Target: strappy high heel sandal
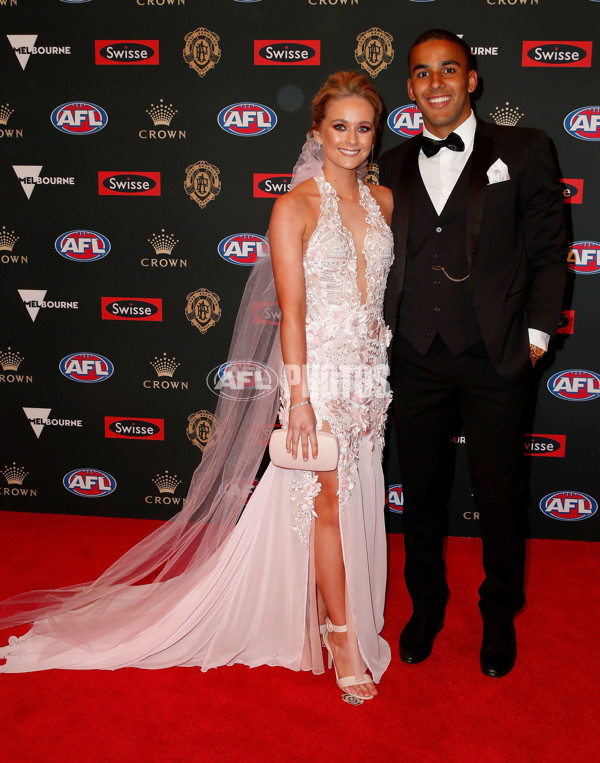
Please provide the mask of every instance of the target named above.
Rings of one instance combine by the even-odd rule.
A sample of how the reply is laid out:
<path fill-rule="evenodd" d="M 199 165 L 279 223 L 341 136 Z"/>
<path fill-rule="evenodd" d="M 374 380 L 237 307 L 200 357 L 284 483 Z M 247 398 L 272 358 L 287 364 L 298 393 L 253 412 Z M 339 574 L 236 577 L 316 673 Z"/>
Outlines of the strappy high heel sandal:
<path fill-rule="evenodd" d="M 346 691 L 347 687 L 364 684 L 373 683 L 373 679 L 369 673 L 365 673 L 359 678 L 353 675 L 339 677 L 337 671 L 333 657 L 332 649 L 329 643 L 329 634 L 332 632 L 347 632 L 347 625 L 335 626 L 327 616 L 324 633 L 322 634 L 324 645 L 328 652 L 328 668 L 334 667 L 337 685 L 343 693 L 341 698 L 348 702 L 347 697 L 351 697 L 354 701 L 349 704 L 361 704 L 365 700 L 373 699 L 373 695 L 363 696 L 357 695 L 350 691 Z"/>

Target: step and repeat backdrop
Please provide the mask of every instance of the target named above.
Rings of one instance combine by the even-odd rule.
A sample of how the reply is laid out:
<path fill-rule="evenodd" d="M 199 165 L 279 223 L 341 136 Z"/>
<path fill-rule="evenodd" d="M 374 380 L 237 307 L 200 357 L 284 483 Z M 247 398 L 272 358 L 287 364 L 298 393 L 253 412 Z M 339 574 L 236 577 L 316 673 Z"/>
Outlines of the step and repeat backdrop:
<path fill-rule="evenodd" d="M 502 124 L 544 128 L 555 144 L 571 226 L 570 277 L 558 339 L 537 369 L 536 407 L 523 446 L 531 477 L 530 529 L 533 537 L 600 540 L 599 479 L 600 350 L 597 341 L 600 277 L 600 99 L 600 2 L 596 0 L 295 0 L 0 0 L 0 191 L 0 266 L 1 270 L 0 391 L 3 400 L 0 451 L 0 508 L 6 510 L 168 518 L 182 506 L 188 482 L 215 423 L 217 373 L 227 356 L 233 325 L 248 272 L 263 254 L 272 200 L 289 189 L 290 173 L 310 126 L 310 99 L 331 72 L 340 69 L 364 70 L 379 90 L 387 107 L 382 151 L 421 131 L 421 116 L 406 94 L 406 56 L 411 41 L 426 28 L 443 27 L 464 36 L 476 56 L 481 82 L 474 105 L 479 117 Z M 456 468 L 450 490 L 450 534 L 470 536 L 479 532 L 466 465 L 464 436 L 456 428 Z M 402 482 L 391 437 L 385 465 L 389 490 L 388 529 L 402 531 Z M 277 304 L 254 304 L 253 321 L 277 323 Z"/>

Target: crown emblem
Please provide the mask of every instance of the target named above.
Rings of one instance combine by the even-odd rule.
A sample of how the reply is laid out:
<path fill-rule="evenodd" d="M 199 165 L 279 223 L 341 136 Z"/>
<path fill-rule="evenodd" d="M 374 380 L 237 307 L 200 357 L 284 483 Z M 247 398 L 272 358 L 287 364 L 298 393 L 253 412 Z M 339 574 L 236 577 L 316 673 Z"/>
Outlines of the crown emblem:
<path fill-rule="evenodd" d="M 0 233 L 0 251 L 12 251 L 15 243 L 19 240 L 19 236 L 15 235 L 14 231 L 7 231 L 6 227 L 2 226 Z"/>
<path fill-rule="evenodd" d="M 168 358 L 165 351 L 162 358 L 155 357 L 154 361 L 149 364 L 155 369 L 155 370 L 158 377 L 172 377 L 175 371 L 181 364 L 174 359 L 176 358 Z"/>
<path fill-rule="evenodd" d="M 152 480 L 161 494 L 166 493 L 173 494 L 182 481 L 177 478 L 177 475 L 170 475 L 167 469 L 163 475 L 158 474 Z"/>
<path fill-rule="evenodd" d="M 5 477 L 8 484 L 21 485 L 26 477 L 29 473 L 23 467 L 17 466 L 14 461 L 13 464 L 9 466 L 5 466 L 1 473 Z"/>
<path fill-rule="evenodd" d="M 508 101 L 507 101 L 504 107 L 496 107 L 495 111 L 490 113 L 490 115 L 494 120 L 496 124 L 506 126 L 515 126 L 524 115 L 519 112 L 519 107 L 511 108 Z"/>
<path fill-rule="evenodd" d="M 10 104 L 0 104 L 0 124 L 5 125 L 7 124 L 10 117 L 14 112 L 14 109 L 10 108 Z"/>
<path fill-rule="evenodd" d="M 177 109 L 173 109 L 173 104 L 166 105 L 161 98 L 158 104 L 151 104 L 150 108 L 146 109 L 146 113 L 150 116 L 155 126 L 169 126 L 172 119 L 178 111 Z"/>
<path fill-rule="evenodd" d="M 171 234 L 166 234 L 165 229 L 161 229 L 161 233 L 152 235 L 148 240 L 154 249 L 157 255 L 170 255 L 174 247 L 179 241 Z"/>
<path fill-rule="evenodd" d="M 17 371 L 20 364 L 25 358 L 18 352 L 13 351 L 9 346 L 6 351 L 0 352 L 0 364 L 4 371 Z"/>

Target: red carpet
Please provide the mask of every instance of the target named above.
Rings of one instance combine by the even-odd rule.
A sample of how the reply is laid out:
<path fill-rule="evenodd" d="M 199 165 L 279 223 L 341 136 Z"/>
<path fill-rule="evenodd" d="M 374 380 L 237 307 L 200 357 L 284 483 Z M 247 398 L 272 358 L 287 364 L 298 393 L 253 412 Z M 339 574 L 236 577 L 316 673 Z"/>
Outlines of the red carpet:
<path fill-rule="evenodd" d="M 0 759 L 2 763 L 126 761 L 404 761 L 521 763 L 597 761 L 600 736 L 599 701 L 600 544 L 540 540 L 530 542 L 529 605 L 516 622 L 519 644 L 517 667 L 505 679 L 490 679 L 479 673 L 478 654 L 481 625 L 476 604 L 480 574 L 480 548 L 477 539 L 449 539 L 447 556 L 452 594 L 444 630 L 439 634 L 432 656 L 422 665 L 406 666 L 397 658 L 397 635 L 410 610 L 401 575 L 403 556 L 401 536 L 390 536 L 390 582 L 384 634 L 393 646 L 393 660 L 380 685 L 380 697 L 357 708 L 341 702 L 331 674 L 319 676 L 271 668 L 248 669 L 240 665 L 207 672 L 181 668 L 160 671 L 126 670 L 111 672 L 54 671 L 24 675 L 0 674 Z M 157 525 L 151 521 L 0 512 L 0 598 L 38 586 L 65 585 L 94 577 L 119 554 Z"/>

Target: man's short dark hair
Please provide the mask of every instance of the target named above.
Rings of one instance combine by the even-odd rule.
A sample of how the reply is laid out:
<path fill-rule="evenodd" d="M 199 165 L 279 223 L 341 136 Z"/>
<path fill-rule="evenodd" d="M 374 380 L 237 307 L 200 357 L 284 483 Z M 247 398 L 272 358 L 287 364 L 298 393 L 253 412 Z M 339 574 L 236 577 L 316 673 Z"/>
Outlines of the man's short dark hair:
<path fill-rule="evenodd" d="M 410 56 L 414 48 L 418 45 L 435 40 L 441 40 L 457 44 L 463 51 L 465 55 L 467 63 L 467 69 L 472 70 L 476 69 L 476 63 L 469 47 L 466 42 L 455 34 L 447 30 L 434 28 L 421 33 L 412 44 L 408 54 L 409 70 L 410 68 Z"/>

